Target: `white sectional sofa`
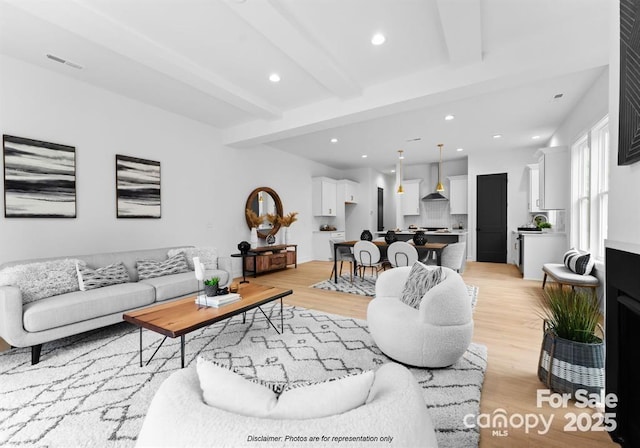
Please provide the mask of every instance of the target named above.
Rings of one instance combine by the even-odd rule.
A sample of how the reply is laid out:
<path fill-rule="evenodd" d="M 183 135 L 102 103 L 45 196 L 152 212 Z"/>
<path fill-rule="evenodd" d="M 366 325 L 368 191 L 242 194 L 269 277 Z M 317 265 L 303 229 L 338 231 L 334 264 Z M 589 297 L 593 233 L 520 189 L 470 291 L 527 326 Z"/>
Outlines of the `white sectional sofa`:
<path fill-rule="evenodd" d="M 166 260 L 168 251 L 175 248 L 160 248 L 156 249 L 16 261 L 0 265 L 0 274 L 5 267 L 61 259 L 78 259 L 84 261 L 87 267 L 94 269 L 123 261 L 129 274 L 130 282 L 84 291 L 75 291 L 24 303 L 21 290 L 16 286 L 0 286 L 0 336 L 13 347 L 32 347 L 32 365 L 39 362 L 42 344 L 65 337 L 121 322 L 123 313 L 164 301 L 179 299 L 195 293 L 199 288 L 193 271 L 142 280 L 138 279 L 137 260 Z M 206 270 L 205 277 L 219 276 L 221 287 L 229 284 L 232 279 L 231 270 L 231 259 L 227 257 L 218 257 L 218 270 Z"/>

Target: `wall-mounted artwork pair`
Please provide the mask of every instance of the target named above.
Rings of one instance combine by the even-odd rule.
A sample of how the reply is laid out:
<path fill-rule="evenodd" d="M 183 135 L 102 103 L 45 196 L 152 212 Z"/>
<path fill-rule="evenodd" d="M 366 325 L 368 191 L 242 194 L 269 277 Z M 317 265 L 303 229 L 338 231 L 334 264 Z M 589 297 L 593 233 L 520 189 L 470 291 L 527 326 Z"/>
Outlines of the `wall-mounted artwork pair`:
<path fill-rule="evenodd" d="M 3 135 L 4 189 L 5 218 L 76 218 L 76 172 L 75 147 L 7 135 Z M 116 182 L 117 218 L 161 218 L 160 162 L 119 155 L 116 155 Z"/>

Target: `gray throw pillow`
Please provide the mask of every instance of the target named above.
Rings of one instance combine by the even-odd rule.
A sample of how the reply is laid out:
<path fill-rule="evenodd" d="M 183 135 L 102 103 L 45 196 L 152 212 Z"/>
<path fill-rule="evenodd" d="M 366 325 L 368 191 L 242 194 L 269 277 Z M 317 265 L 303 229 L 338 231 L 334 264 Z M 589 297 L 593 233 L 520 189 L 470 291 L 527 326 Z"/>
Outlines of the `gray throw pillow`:
<path fill-rule="evenodd" d="M 442 281 L 442 269 L 439 267 L 434 269 L 430 269 L 420 262 L 415 262 L 406 281 L 402 292 L 399 299 L 404 303 L 414 308 L 418 309 L 425 293 Z"/>
<path fill-rule="evenodd" d="M 140 280 L 148 279 L 178 273 L 189 272 L 189 267 L 184 253 L 181 252 L 163 261 L 153 260 L 138 260 L 137 265 L 138 275 Z"/>
<path fill-rule="evenodd" d="M 5 268 L 0 272 L 0 286 L 9 285 L 18 287 L 21 291 L 23 302 L 25 304 L 46 298 L 79 290 L 78 280 L 76 272 L 76 264 L 84 265 L 83 261 L 76 259 L 61 259 L 18 265 Z"/>
<path fill-rule="evenodd" d="M 199 257 L 200 262 L 204 264 L 206 270 L 218 270 L 218 256 L 217 249 L 213 247 L 185 247 L 183 248 L 172 249 L 167 252 L 168 257 L 172 257 L 179 253 L 184 253 L 190 270 L 194 270 L 193 259 L 195 257 Z"/>
<path fill-rule="evenodd" d="M 126 267 L 123 262 L 118 262 L 107 266 L 95 269 L 91 269 L 77 264 L 78 283 L 81 291 L 85 291 L 117 284 L 129 282 L 130 278 Z"/>

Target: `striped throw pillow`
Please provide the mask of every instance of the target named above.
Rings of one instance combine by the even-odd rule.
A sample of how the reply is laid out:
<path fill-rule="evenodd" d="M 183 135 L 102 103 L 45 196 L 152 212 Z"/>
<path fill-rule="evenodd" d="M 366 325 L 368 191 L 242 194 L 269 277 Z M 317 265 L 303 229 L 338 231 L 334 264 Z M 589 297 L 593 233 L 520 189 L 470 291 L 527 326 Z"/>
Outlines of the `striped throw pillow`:
<path fill-rule="evenodd" d="M 91 269 L 81 264 L 76 264 L 79 286 L 81 291 L 85 291 L 117 284 L 130 282 L 130 278 L 126 267 L 123 262 L 118 262 L 107 266 L 95 269 Z"/>
<path fill-rule="evenodd" d="M 419 262 L 415 262 L 405 283 L 400 299 L 404 303 L 414 308 L 418 309 L 425 293 L 442 281 L 442 270 L 440 267 L 433 269 L 428 268 L 427 266 Z"/>
<path fill-rule="evenodd" d="M 573 248 L 566 252 L 563 258 L 564 265 L 573 272 L 580 275 L 589 275 L 591 272 L 595 264 L 595 261 L 589 252 L 581 252 L 574 248 Z"/>
<path fill-rule="evenodd" d="M 181 252 L 163 261 L 153 260 L 138 260 L 137 265 L 138 275 L 140 280 L 148 279 L 173 274 L 183 273 L 189 271 L 189 267 L 184 253 Z"/>

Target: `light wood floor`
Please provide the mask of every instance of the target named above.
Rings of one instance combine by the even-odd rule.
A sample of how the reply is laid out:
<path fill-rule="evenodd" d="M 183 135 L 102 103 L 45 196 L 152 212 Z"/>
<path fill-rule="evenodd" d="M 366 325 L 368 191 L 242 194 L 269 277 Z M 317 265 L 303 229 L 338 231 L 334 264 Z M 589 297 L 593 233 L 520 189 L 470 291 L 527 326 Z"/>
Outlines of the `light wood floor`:
<path fill-rule="evenodd" d="M 491 413 L 498 409 L 504 409 L 509 414 L 543 414 L 547 420 L 553 414 L 553 422 L 547 435 L 537 435 L 537 429 L 542 430 L 542 425 L 526 434 L 524 429 L 510 429 L 506 437 L 493 436 L 490 429 L 482 429 L 480 447 L 579 447 L 583 448 L 600 447 L 617 447 L 605 432 L 567 432 L 563 430 L 568 421 L 565 417 L 566 412 L 585 412 L 572 406 L 566 409 L 554 409 L 545 404 L 541 409 L 536 407 L 536 389 L 545 389 L 544 385 L 537 379 L 537 366 L 542 335 L 542 321 L 537 313 L 539 297 L 541 293 L 541 282 L 522 280 L 517 268 L 512 265 L 470 262 L 463 275 L 465 282 L 479 287 L 479 299 L 474 315 L 475 328 L 473 341 L 488 346 L 488 367 L 484 383 L 481 402 L 481 413 Z M 332 263 L 315 261 L 299 265 L 297 269 L 291 269 L 248 279 L 253 282 L 293 289 L 295 293 L 287 298 L 287 303 L 332 313 L 365 319 L 369 298 L 359 296 L 309 288 L 311 284 L 328 278 Z"/>

